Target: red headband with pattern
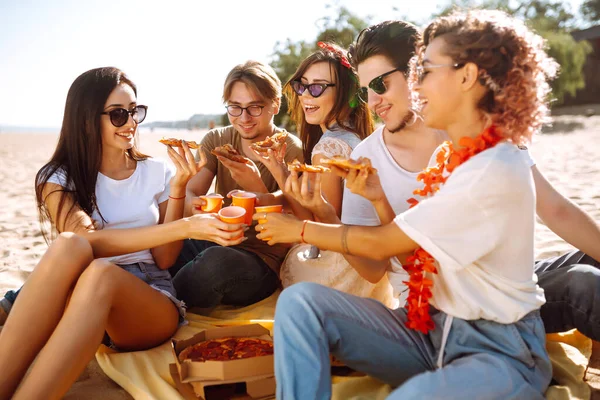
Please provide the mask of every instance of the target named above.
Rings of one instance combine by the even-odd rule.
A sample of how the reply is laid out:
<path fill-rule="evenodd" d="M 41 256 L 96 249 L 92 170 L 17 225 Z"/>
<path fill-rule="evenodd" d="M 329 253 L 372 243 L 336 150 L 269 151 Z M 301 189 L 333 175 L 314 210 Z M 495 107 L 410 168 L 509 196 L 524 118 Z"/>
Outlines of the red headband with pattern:
<path fill-rule="evenodd" d="M 328 50 L 336 54 L 340 57 L 340 63 L 345 67 L 351 69 L 351 66 L 346 56 L 342 51 L 335 47 L 331 45 L 321 41 L 317 42 L 318 47 Z"/>

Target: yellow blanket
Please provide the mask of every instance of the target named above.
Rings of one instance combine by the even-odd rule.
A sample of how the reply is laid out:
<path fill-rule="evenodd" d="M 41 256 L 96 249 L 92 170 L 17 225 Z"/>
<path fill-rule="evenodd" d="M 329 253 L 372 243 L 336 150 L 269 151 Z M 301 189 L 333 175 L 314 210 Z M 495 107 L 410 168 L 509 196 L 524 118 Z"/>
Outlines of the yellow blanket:
<path fill-rule="evenodd" d="M 169 372 L 169 364 L 174 361 L 169 342 L 158 347 L 142 352 L 118 353 L 102 345 L 96 354 L 96 359 L 105 373 L 126 390 L 137 400 L 148 399 L 183 399 L 176 389 Z M 592 345 L 591 340 L 574 330 L 569 332 L 547 336 L 547 347 L 553 363 L 553 375 L 559 385 L 551 386 L 546 393 L 547 399 L 590 399 L 590 388 L 583 380 L 584 373 L 590 357 Z M 272 330 L 275 305 L 277 294 L 259 303 L 242 309 L 219 308 L 209 318 L 189 313 L 187 317 L 189 324 L 180 328 L 174 336 L 178 339 L 186 338 L 202 330 L 217 326 L 238 325 L 257 322 Z M 384 384 L 370 377 L 333 377 L 333 399 L 385 399 L 392 389 L 389 385 Z"/>

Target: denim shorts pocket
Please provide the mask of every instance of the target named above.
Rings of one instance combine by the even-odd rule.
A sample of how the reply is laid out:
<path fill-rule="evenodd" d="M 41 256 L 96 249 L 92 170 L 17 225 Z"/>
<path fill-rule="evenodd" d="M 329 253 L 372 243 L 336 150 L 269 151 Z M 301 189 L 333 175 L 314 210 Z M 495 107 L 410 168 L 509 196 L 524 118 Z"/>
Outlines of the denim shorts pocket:
<path fill-rule="evenodd" d="M 148 269 L 146 272 L 150 280 L 171 280 L 171 276 L 168 270 L 167 269 L 163 270 L 158 268 L 154 269 Z"/>
<path fill-rule="evenodd" d="M 508 325 L 509 330 L 514 338 L 515 342 L 519 347 L 520 351 L 520 355 L 517 359 L 522 362 L 529 368 L 533 368 L 535 365 L 535 361 L 533 358 L 531 349 L 527 343 L 522 336 L 521 333 L 514 323 Z"/>
<path fill-rule="evenodd" d="M 127 265 L 120 265 L 121 268 L 126 271 L 130 273 L 145 282 L 149 281 L 147 276 L 140 268 L 137 264 L 129 264 Z"/>

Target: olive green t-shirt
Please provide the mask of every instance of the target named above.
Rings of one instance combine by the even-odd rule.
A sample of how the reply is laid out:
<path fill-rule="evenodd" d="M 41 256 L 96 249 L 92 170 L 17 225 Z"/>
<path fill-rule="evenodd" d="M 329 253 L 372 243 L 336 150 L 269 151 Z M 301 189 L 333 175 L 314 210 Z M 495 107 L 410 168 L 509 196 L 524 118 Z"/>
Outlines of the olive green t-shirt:
<path fill-rule="evenodd" d="M 213 149 L 224 144 L 230 144 L 243 155 L 241 137 L 232 125 L 209 131 L 202 140 L 201 144 L 207 159 L 206 168 L 213 172 L 216 178 L 216 192 L 225 197 L 232 190 L 243 188 L 232 178 L 228 169 L 222 165 L 214 155 L 209 152 Z M 272 269 L 278 274 L 281 265 L 290 247 L 283 245 L 270 246 L 265 242 L 255 237 L 257 233 L 252 226 L 246 233 L 248 239 L 236 247 L 255 253 Z M 289 163 L 296 159 L 303 161 L 302 143 L 298 137 L 289 133 L 286 139 L 287 146 L 284 160 Z M 278 190 L 277 183 L 265 165 L 259 161 L 254 161 L 260 172 L 263 181 L 270 193 Z M 231 200 L 225 198 L 225 205 L 230 205 Z M 276 128 L 275 132 L 282 132 L 284 129 Z"/>

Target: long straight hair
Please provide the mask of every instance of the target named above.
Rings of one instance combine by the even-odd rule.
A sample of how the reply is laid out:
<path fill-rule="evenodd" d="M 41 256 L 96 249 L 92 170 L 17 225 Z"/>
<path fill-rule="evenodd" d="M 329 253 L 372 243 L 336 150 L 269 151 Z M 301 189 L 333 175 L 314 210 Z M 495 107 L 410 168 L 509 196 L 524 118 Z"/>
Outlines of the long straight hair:
<path fill-rule="evenodd" d="M 352 68 L 343 65 L 341 59 L 347 53 L 335 44 L 327 43 L 328 49 L 321 48 L 310 55 L 302 62 L 284 87 L 284 94 L 288 100 L 289 106 L 289 113 L 296 126 L 298 134 L 303 144 L 304 161 L 311 164 L 311 152 L 324 133 L 319 125 L 314 125 L 307 123 L 299 97 L 292 88 L 292 82 L 300 79 L 311 65 L 320 62 L 328 62 L 334 80 L 336 92 L 335 104 L 330 112 L 326 117 L 325 125 L 329 126 L 334 122 L 340 128 L 355 133 L 362 140 L 372 133 L 374 129 L 373 119 L 366 103 L 357 99 L 357 92 L 359 87 L 358 78 Z"/>
<path fill-rule="evenodd" d="M 47 242 L 60 231 L 57 221 L 53 221 L 43 196 L 43 190 L 50 177 L 58 171 L 64 174 L 66 186 L 56 190 L 61 193 L 57 215 L 61 215 L 67 197 L 72 197 L 73 205 L 67 212 L 67 217 L 74 211 L 75 205 L 91 217 L 94 211 L 98 211 L 102 220 L 106 223 L 97 205 L 95 189 L 102 158 L 102 142 L 100 120 L 106 101 L 113 90 L 120 84 L 130 85 L 137 97 L 137 89 L 134 83 L 119 69 L 112 67 L 104 67 L 90 70 L 80 75 L 72 84 L 67 95 L 63 120 L 57 146 L 51 158 L 38 172 L 35 179 L 35 193 L 42 233 Z M 142 154 L 135 145 L 126 151 L 133 160 L 139 161 L 146 160 L 149 156 Z M 50 236 L 45 226 L 50 223 Z"/>

